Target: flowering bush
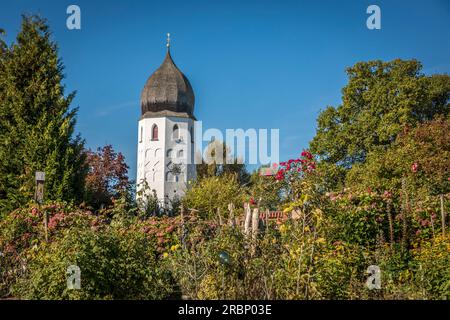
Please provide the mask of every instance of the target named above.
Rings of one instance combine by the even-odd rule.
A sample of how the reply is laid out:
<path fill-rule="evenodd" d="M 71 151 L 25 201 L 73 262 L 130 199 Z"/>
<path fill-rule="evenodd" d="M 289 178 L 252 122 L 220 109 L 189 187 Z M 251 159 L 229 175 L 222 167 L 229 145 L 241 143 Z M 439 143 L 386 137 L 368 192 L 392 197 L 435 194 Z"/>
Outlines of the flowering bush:
<path fill-rule="evenodd" d="M 327 208 L 327 212 L 332 218 L 332 223 L 330 233 L 332 239 L 336 241 L 340 240 L 355 244 L 367 246 L 373 246 L 379 236 L 388 241 L 392 230 L 392 235 L 395 237 L 399 228 L 399 219 L 395 220 L 390 214 L 388 204 L 389 198 L 389 192 L 381 194 L 371 190 L 361 191 L 352 191 L 349 189 L 345 189 L 341 192 L 335 193 L 326 193 L 329 198 L 330 204 Z"/>
<path fill-rule="evenodd" d="M 289 182 L 295 182 L 293 181 L 303 178 L 307 174 L 313 172 L 316 168 L 316 163 L 313 156 L 311 152 L 307 151 L 303 151 L 300 156 L 300 158 L 295 159 L 291 159 L 286 162 L 280 162 L 279 167 L 280 167 L 275 177 L 276 180 L 286 180 Z"/>

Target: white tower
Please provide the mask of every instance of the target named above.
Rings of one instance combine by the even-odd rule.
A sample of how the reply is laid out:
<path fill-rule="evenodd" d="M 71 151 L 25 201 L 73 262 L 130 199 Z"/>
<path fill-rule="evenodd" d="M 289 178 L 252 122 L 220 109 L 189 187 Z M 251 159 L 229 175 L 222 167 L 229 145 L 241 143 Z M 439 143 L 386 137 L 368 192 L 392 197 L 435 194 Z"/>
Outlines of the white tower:
<path fill-rule="evenodd" d="M 142 113 L 138 127 L 137 188 L 139 198 L 139 191 L 146 186 L 146 194 L 155 190 L 160 203 L 166 208 L 170 207 L 170 201 L 183 196 L 189 181 L 195 179 L 196 175 L 194 160 L 194 139 L 193 135 L 195 118 L 193 112 L 195 99 L 192 88 L 188 80 L 175 64 L 170 55 L 170 41 L 168 33 L 167 48 L 167 54 L 161 66 L 148 78 L 141 95 L 141 109 Z"/>

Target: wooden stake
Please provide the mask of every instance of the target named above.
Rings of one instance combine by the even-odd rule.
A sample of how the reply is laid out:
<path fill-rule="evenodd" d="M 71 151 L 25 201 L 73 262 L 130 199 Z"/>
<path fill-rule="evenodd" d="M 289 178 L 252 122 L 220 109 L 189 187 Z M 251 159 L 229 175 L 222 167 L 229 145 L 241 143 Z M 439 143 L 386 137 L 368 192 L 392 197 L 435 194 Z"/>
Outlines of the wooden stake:
<path fill-rule="evenodd" d="M 252 220 L 251 213 L 250 203 L 245 203 L 244 206 L 245 217 L 244 228 L 244 234 L 247 236 L 249 236 L 251 232 L 251 218 Z"/>
<path fill-rule="evenodd" d="M 228 205 L 229 215 L 229 225 L 233 227 L 237 226 L 236 225 L 236 223 L 234 215 L 234 205 L 235 204 L 231 203 Z"/>
<path fill-rule="evenodd" d="M 446 230 L 446 215 L 444 209 L 444 195 L 442 194 L 440 194 L 440 202 L 441 216 L 442 230 L 442 234 L 444 238 L 445 236 Z"/>
<path fill-rule="evenodd" d="M 257 235 L 258 234 L 259 228 L 259 210 L 260 209 L 256 208 L 253 210 L 252 221 L 252 235 L 255 240 Z"/>

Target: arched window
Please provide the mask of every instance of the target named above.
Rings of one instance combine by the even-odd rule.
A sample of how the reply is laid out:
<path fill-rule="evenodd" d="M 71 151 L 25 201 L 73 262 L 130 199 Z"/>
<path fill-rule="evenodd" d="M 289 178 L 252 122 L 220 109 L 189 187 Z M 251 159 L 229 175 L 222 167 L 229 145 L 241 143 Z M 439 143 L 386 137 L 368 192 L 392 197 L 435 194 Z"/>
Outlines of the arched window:
<path fill-rule="evenodd" d="M 178 153 L 178 158 L 182 158 L 184 154 L 183 150 L 179 150 Z"/>
<path fill-rule="evenodd" d="M 166 173 L 166 181 L 169 182 L 173 182 L 173 176 L 171 172 L 170 171 Z"/>
<path fill-rule="evenodd" d="M 143 140 L 143 127 L 140 127 L 140 131 L 139 142 L 141 143 Z"/>
<path fill-rule="evenodd" d="M 175 124 L 173 128 L 173 134 L 172 136 L 173 140 L 178 140 L 179 138 L 179 128 L 177 124 Z"/>
<path fill-rule="evenodd" d="M 167 156 L 168 158 L 172 157 L 172 149 L 168 149 L 167 152 Z"/>
<path fill-rule="evenodd" d="M 157 141 L 158 139 L 158 127 L 155 123 L 152 127 L 152 135 L 151 140 L 153 141 Z"/>
<path fill-rule="evenodd" d="M 191 127 L 190 130 L 191 143 L 194 143 L 194 130 L 193 129 L 195 128 Z"/>

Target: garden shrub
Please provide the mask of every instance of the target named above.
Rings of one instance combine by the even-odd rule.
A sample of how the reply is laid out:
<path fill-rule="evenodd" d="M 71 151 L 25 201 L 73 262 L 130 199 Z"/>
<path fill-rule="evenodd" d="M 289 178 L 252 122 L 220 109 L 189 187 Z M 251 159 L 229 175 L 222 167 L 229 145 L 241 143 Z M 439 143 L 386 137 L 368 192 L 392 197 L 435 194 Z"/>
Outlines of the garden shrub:
<path fill-rule="evenodd" d="M 411 263 L 411 268 L 414 272 L 413 282 L 414 286 L 420 294 L 420 298 L 425 299 L 442 299 L 446 300 L 450 299 L 450 235 L 444 236 L 440 235 L 429 241 L 423 241 L 417 248 L 413 250 L 413 259 Z"/>
<path fill-rule="evenodd" d="M 110 228 L 98 233 L 93 229 L 65 231 L 60 240 L 29 249 L 26 254 L 28 261 L 28 273 L 26 277 L 20 279 L 15 288 L 14 292 L 19 298 L 34 299 L 160 299 L 171 295 L 170 274 L 159 268 L 154 249 L 154 243 L 148 241 L 144 233 L 128 232 L 123 229 L 114 229 Z M 78 266 L 81 271 L 81 290 L 70 290 L 67 285 L 67 268 L 72 265 Z"/>

